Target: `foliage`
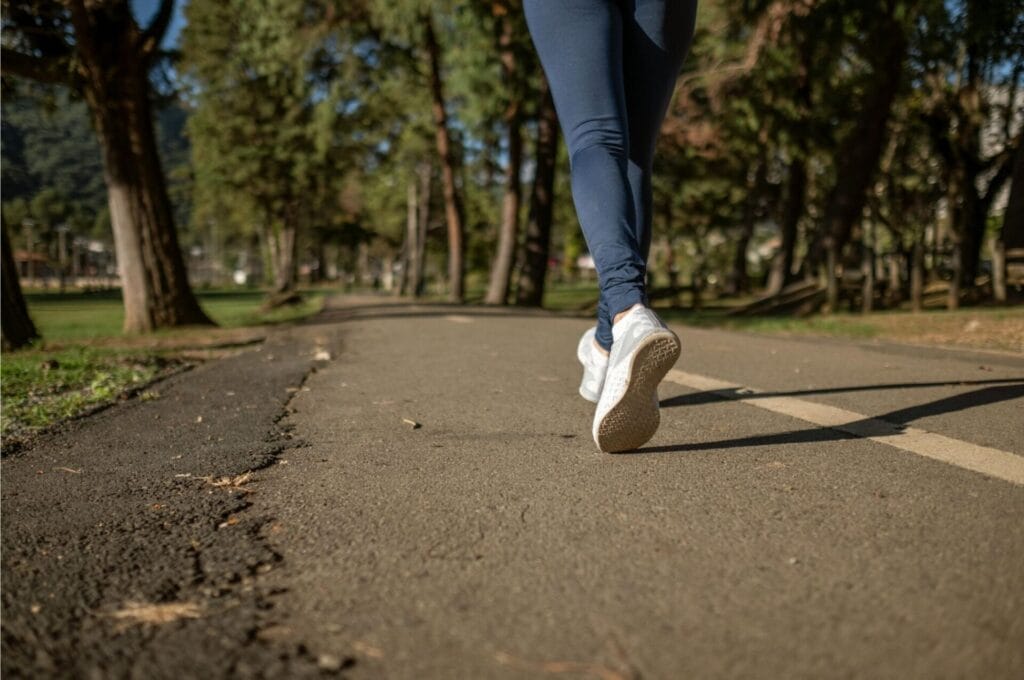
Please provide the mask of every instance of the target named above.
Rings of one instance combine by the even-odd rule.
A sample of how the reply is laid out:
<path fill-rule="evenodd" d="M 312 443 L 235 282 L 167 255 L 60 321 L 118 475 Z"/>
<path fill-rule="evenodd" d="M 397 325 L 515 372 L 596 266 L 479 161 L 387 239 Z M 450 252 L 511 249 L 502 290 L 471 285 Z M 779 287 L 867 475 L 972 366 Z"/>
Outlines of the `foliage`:
<path fill-rule="evenodd" d="M 794 231 L 789 279 L 819 275 L 814 255 L 839 200 L 849 201 L 853 221 L 839 264 L 857 270 L 864 247 L 899 262 L 896 288 L 908 288 L 913 250 L 922 247 L 932 275 L 949 270 L 955 249 L 978 246 L 999 218 L 1014 150 L 1021 146 L 1024 57 L 1024 1 L 972 2 L 936 0 L 710 0 L 700 3 L 697 33 L 663 129 L 655 162 L 655 284 L 669 284 L 667 262 L 674 254 L 676 282 L 696 282 L 718 289 L 743 264 L 755 283 L 764 283 L 788 227 Z M 404 251 L 409 188 L 425 162 L 438 171 L 422 18 L 432 16 L 441 48 L 447 112 L 467 233 L 466 254 L 472 283 L 491 265 L 498 234 L 503 172 L 508 163 L 507 114 L 516 106 L 522 111 L 526 156 L 522 181 L 529 182 L 540 69 L 517 2 L 472 3 L 364 0 L 356 2 L 191 0 L 176 74 L 182 105 L 169 110 L 180 124 L 186 113 L 191 154 L 178 173 L 178 210 L 188 212 L 193 233 L 215 233 L 222 251 L 247 250 L 262 231 L 298 224 L 301 257 L 307 262 L 331 256 L 343 270 L 389 266 Z M 23 197 L 25 203 L 5 206 L 13 214 L 51 214 L 79 200 L 90 184 L 69 179 L 88 174 L 81 163 L 58 161 L 46 135 L 27 132 L 33 105 L 5 104 L 4 199 Z M 572 204 L 565 149 L 558 162 L 553 253 L 572 277 L 576 258 L 585 251 Z M 444 215 L 441 190 L 430 192 L 427 270 L 443 273 Z M 504 78 L 496 38 L 498 19 L 505 10 L 513 14 L 517 73 Z M 850 155 L 867 133 L 880 140 L 880 152 L 863 160 L 867 189 L 842 185 L 851 175 Z M 871 118 L 865 105 L 893 71 L 896 95 Z M 37 206 L 28 199 L 53 188 Z M 70 120 L 78 104 L 59 109 Z M 985 257 L 965 250 L 966 261 Z"/>

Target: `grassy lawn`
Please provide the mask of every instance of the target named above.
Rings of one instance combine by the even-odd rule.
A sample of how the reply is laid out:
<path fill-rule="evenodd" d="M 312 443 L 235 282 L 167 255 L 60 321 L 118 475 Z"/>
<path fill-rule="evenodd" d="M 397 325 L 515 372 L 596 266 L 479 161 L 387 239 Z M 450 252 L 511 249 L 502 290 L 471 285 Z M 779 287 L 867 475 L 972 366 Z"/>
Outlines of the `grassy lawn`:
<path fill-rule="evenodd" d="M 722 309 L 699 312 L 682 309 L 662 309 L 665 319 L 693 326 L 730 329 L 767 334 L 801 336 L 821 336 L 854 339 L 872 339 L 911 344 L 1024 353 L 1024 308 L 977 307 L 955 311 L 937 310 L 915 312 L 900 310 L 879 311 L 866 314 L 845 312 L 801 318 L 778 316 L 730 317 Z"/>
<path fill-rule="evenodd" d="M 260 326 L 297 321 L 320 311 L 326 296 L 333 291 L 320 289 L 303 291 L 304 302 L 264 313 L 259 310 L 264 295 L 261 291 L 214 290 L 197 292 L 201 305 L 218 324 L 219 328 L 197 327 L 162 331 L 148 335 L 122 335 L 123 310 L 119 292 L 67 293 L 26 292 L 30 313 L 44 339 L 39 345 L 16 352 L 4 353 L 0 366 L 0 396 L 3 402 L 0 429 L 6 451 L 9 445 L 57 421 L 73 417 L 127 395 L 150 382 L 181 369 L 193 359 L 183 355 L 189 350 L 252 342 L 263 336 Z M 153 391 L 142 391 L 141 398 L 154 398 L 159 395 Z"/>
<path fill-rule="evenodd" d="M 151 353 L 77 347 L 50 352 L 34 351 L 5 355 L 0 369 L 2 376 L 0 387 L 3 402 L 2 427 L 4 437 L 24 435 L 57 421 L 78 415 L 95 406 L 113 401 L 131 388 L 140 386 L 183 365 L 182 361 Z"/>
<path fill-rule="evenodd" d="M 59 343 L 63 341 L 83 341 L 131 337 L 122 334 L 123 310 L 119 290 L 90 293 L 66 293 L 27 292 L 25 296 L 31 315 L 46 343 Z M 259 309 L 265 294 L 257 290 L 219 290 L 197 291 L 201 306 L 221 328 L 232 328 L 288 322 L 306 317 L 320 309 L 324 298 L 331 291 L 317 289 L 303 291 L 304 301 L 298 305 L 280 308 L 269 313 L 261 313 Z M 189 329 L 176 329 L 158 332 L 156 336 L 188 335 Z"/>
<path fill-rule="evenodd" d="M 708 301 L 706 309 L 697 312 L 686 306 L 670 306 L 663 300 L 653 304 L 667 321 L 700 327 L 729 329 L 776 335 L 823 336 L 853 339 L 876 339 L 912 344 L 942 346 L 1024 353 L 1024 306 L 1008 307 L 973 307 L 954 311 L 932 310 L 917 313 L 904 310 L 887 310 L 865 314 L 845 312 L 801 318 L 782 316 L 729 316 L 730 310 L 751 300 L 751 298 Z M 556 285 L 545 292 L 545 307 L 566 311 L 589 310 L 597 297 L 597 286 L 593 283 Z M 683 302 L 689 305 L 689 295 L 683 295 Z"/>

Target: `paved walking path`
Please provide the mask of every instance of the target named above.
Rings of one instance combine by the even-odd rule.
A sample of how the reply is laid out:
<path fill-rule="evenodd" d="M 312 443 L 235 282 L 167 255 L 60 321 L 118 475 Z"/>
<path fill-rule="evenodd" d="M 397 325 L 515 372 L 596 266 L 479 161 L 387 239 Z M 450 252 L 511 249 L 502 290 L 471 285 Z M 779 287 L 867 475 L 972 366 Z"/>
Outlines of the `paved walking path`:
<path fill-rule="evenodd" d="M 589 436 L 592 406 L 578 397 L 575 343 L 588 321 L 517 310 L 433 307 L 339 298 L 314 322 L 282 334 L 260 348 L 177 377 L 158 400 L 118 407 L 4 464 L 4 673 L 73 667 L 78 674 L 245 676 L 334 674 L 350 678 L 1022 677 L 1024 662 L 1024 361 L 1021 357 L 677 328 L 685 349 L 662 389 L 662 429 L 644 450 L 626 455 L 599 454 Z M 195 606 L 171 623 L 138 624 L 123 616 L 128 601 Z M 92 584 L 70 609 L 44 600 L 48 584 L 78 584 Z M 47 510 L 45 497 L 90 498 L 89 523 L 71 500 L 61 501 L 60 520 Z M 180 457 L 164 456 L 168 413 L 175 413 Z M 99 441 L 146 422 L 145 432 L 100 448 Z M 109 521 L 121 522 L 113 537 L 94 526 L 107 502 Z M 254 455 L 263 468 L 236 483 L 210 484 L 253 467 Z M 108 552 L 132 542 L 151 546 L 115 559 Z M 125 473 L 139 455 L 156 460 L 160 462 Z M 38 552 L 64 544 L 61 562 Z M 188 437 L 208 436 L 206 448 L 190 449 Z M 175 519 L 152 520 L 163 501 Z M 80 555 L 99 552 L 100 569 Z"/>

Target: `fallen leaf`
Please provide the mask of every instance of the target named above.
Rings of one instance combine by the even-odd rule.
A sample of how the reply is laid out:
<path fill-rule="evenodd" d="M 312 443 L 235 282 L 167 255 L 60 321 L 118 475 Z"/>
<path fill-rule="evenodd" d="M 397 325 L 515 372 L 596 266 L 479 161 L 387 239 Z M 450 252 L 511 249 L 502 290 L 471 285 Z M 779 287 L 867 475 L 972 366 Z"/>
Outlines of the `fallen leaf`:
<path fill-rule="evenodd" d="M 247 472 L 234 476 L 226 476 L 215 479 L 211 477 L 205 477 L 202 479 L 212 486 L 218 488 L 223 488 L 231 490 L 241 490 L 251 494 L 251 490 L 241 488 L 253 479 L 252 472 Z"/>
<path fill-rule="evenodd" d="M 232 515 L 227 518 L 227 520 L 218 525 L 218 529 L 224 528 L 235 525 L 239 523 L 238 517 Z"/>
<path fill-rule="evenodd" d="M 199 604 L 188 602 L 174 602 L 159 604 L 132 602 L 127 602 L 122 609 L 112 612 L 108 616 L 119 621 L 119 630 L 135 625 L 156 625 L 168 623 L 186 618 L 199 618 L 202 613 L 202 608 Z"/>
<path fill-rule="evenodd" d="M 331 654 L 320 654 L 317 660 L 317 664 L 320 669 L 325 671 L 334 672 L 340 670 L 343 666 L 345 660 Z"/>
<path fill-rule="evenodd" d="M 382 649 L 361 640 L 357 640 L 353 642 L 353 648 L 356 652 L 368 657 L 376 659 L 380 659 L 384 657 Z"/>

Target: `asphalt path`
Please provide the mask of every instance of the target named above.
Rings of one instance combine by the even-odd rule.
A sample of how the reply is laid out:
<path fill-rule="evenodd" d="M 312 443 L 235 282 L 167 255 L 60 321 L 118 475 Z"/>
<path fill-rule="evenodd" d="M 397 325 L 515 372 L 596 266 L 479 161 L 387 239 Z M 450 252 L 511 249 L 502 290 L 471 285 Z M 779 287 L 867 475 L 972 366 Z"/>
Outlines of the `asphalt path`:
<path fill-rule="evenodd" d="M 1024 466 L 1024 359 L 1018 356 L 915 348 L 881 343 L 783 338 L 679 327 L 683 356 L 661 388 L 662 428 L 640 452 L 600 454 L 589 435 L 593 406 L 579 398 L 575 345 L 588 320 L 519 310 L 426 306 L 337 297 L 319 317 L 232 358 L 210 363 L 170 380 L 156 400 L 121 404 L 3 462 L 3 671 L 11 677 L 177 677 L 526 678 L 1023 677 L 1024 665 Z M 143 603 L 166 606 L 166 619 L 127 616 Z"/>

